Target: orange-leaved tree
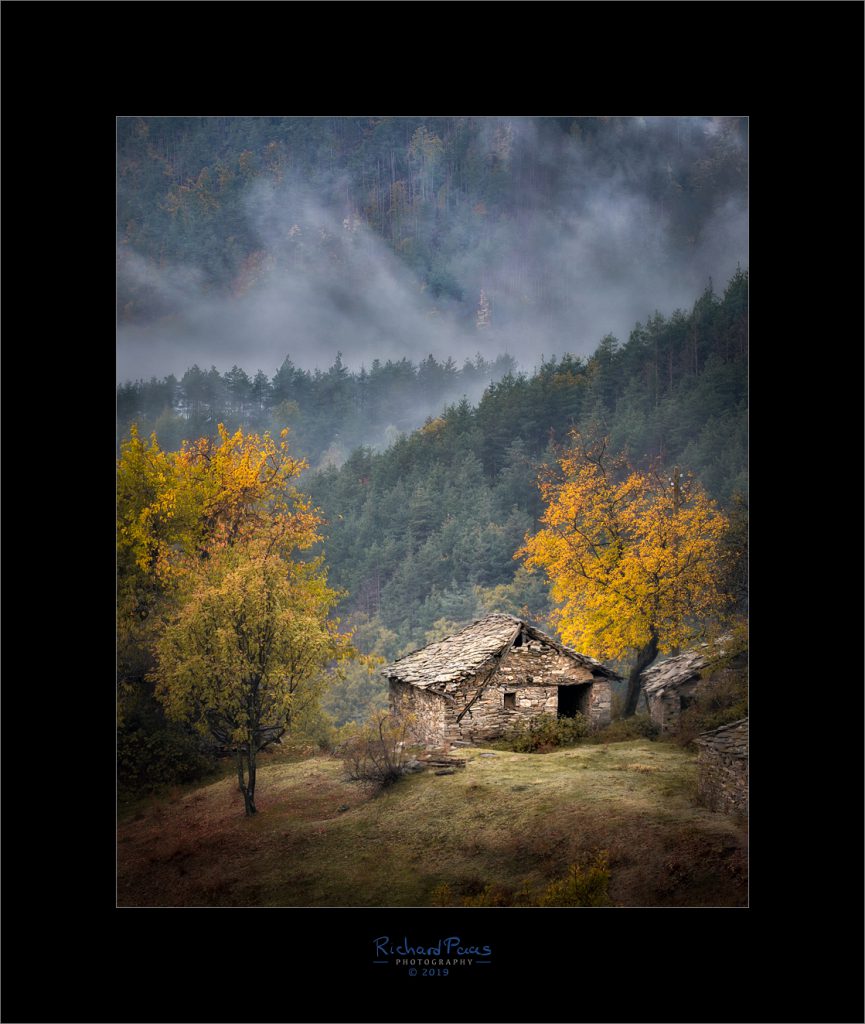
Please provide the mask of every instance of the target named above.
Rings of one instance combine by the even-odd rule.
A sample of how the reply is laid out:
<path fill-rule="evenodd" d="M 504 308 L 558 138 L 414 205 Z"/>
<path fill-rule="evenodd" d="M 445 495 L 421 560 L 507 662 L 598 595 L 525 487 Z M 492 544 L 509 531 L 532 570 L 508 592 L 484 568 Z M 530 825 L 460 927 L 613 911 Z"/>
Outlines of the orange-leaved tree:
<path fill-rule="evenodd" d="M 601 660 L 633 656 L 623 714 L 627 718 L 635 713 L 640 691 L 640 675 L 660 653 L 667 653 L 696 640 L 718 623 L 729 603 L 720 585 L 725 567 L 722 540 L 729 526 L 726 518 L 695 479 L 676 470 L 664 473 L 657 464 L 646 470 L 637 469 L 621 457 L 609 456 L 607 439 L 591 440 L 574 431 L 556 467 L 538 482 L 546 506 L 539 531 L 528 537 L 515 557 L 524 557 L 528 568 L 543 568 L 551 582 L 553 599 L 561 605 L 552 615 L 565 642 Z"/>

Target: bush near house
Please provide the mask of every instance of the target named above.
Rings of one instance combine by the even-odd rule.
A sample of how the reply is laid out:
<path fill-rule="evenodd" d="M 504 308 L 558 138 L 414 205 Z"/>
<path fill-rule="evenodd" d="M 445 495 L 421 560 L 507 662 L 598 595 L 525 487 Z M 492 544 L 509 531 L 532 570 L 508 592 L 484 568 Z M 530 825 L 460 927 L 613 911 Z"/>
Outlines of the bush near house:
<path fill-rule="evenodd" d="M 591 741 L 595 743 L 605 743 L 619 742 L 637 739 L 643 739 L 655 740 L 660 732 L 658 725 L 652 721 L 648 714 L 642 713 L 629 718 L 615 720 L 607 727 L 598 731 L 591 736 Z"/>
<path fill-rule="evenodd" d="M 520 722 L 513 733 L 506 738 L 492 744 L 495 748 L 523 753 L 544 752 L 561 747 L 574 745 L 590 734 L 590 724 L 582 714 L 578 713 L 572 718 L 558 718 L 547 713 L 527 722 Z"/>
<path fill-rule="evenodd" d="M 376 711 L 362 726 L 346 726 L 344 733 L 345 738 L 335 751 L 344 763 L 349 780 L 371 783 L 379 789 L 395 783 L 403 774 L 411 756 L 406 747 L 411 737 L 411 716 L 396 717 L 384 711 Z"/>

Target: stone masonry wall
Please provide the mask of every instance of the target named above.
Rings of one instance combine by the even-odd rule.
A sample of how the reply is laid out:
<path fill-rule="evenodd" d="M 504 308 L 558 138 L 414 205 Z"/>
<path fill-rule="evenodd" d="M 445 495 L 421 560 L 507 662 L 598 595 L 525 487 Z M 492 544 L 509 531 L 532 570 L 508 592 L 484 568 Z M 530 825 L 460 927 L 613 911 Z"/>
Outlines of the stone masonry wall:
<path fill-rule="evenodd" d="M 434 745 L 440 743 L 446 734 L 446 699 L 439 695 L 425 691 L 406 683 L 390 681 L 390 701 L 392 710 L 402 717 L 409 715 L 413 718 L 411 731 L 418 742 Z"/>
<path fill-rule="evenodd" d="M 594 677 L 589 669 L 578 664 L 568 657 L 538 641 L 530 640 L 518 647 L 512 647 L 503 661 L 496 679 L 497 683 L 513 683 L 517 685 L 561 685 L 592 682 Z"/>
<path fill-rule="evenodd" d="M 555 716 L 557 712 L 558 696 L 557 687 L 535 685 L 519 687 L 512 685 L 496 685 L 497 678 L 484 692 L 457 725 L 456 716 L 476 691 L 469 688 L 469 695 L 448 714 L 449 727 L 449 738 L 473 740 L 496 738 L 514 730 L 519 722 L 526 722 L 545 713 Z M 515 693 L 515 707 L 504 707 L 504 693 Z"/>
<path fill-rule="evenodd" d="M 748 722 L 746 720 L 697 737 L 698 750 L 698 790 L 701 802 L 710 809 L 722 813 L 747 815 L 748 807 Z"/>
<path fill-rule="evenodd" d="M 496 674 L 458 724 L 456 717 L 475 696 L 485 673 L 462 683 L 445 697 L 405 683 L 392 681 L 390 685 L 391 706 L 399 713 L 411 713 L 415 719 L 414 729 L 420 741 L 433 746 L 444 741 L 493 739 L 513 731 L 518 724 L 545 714 L 555 716 L 558 711 L 558 686 L 575 686 L 579 688 L 578 710 L 597 725 L 610 723 L 611 687 L 608 679 L 593 676 L 590 670 L 542 643 L 531 640 L 509 651 Z M 505 694 L 514 694 L 514 706 L 505 706 Z"/>
<path fill-rule="evenodd" d="M 602 677 L 596 677 L 590 691 L 590 696 L 588 716 L 594 726 L 606 725 L 611 722 L 612 688 L 609 680 Z"/>
<path fill-rule="evenodd" d="M 699 677 L 685 683 L 676 685 L 670 685 L 657 692 L 647 692 L 646 697 L 648 702 L 650 718 L 658 725 L 662 733 L 667 733 L 676 729 L 679 723 L 682 707 L 682 698 L 689 698 L 695 693 L 701 681 Z"/>
<path fill-rule="evenodd" d="M 590 670 L 542 643 L 531 640 L 518 647 L 513 647 L 504 659 L 498 672 L 485 691 L 458 725 L 455 717 L 477 691 L 478 683 L 474 680 L 460 687 L 455 703 L 446 709 L 448 739 L 489 739 L 505 735 L 519 724 L 543 714 L 556 715 L 558 711 L 558 686 L 573 685 L 580 688 L 578 710 L 597 725 L 610 722 L 611 688 L 608 679 L 594 677 Z M 506 693 L 515 693 L 514 707 L 506 707 L 503 700 Z"/>

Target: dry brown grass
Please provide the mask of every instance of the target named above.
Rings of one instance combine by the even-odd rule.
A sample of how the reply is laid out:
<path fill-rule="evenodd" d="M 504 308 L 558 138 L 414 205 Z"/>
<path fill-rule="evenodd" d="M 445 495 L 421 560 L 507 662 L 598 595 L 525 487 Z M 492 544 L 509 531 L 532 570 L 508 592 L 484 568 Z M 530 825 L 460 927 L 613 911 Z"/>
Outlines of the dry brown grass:
<path fill-rule="evenodd" d="M 516 889 L 525 881 L 539 891 L 583 855 L 599 849 L 609 850 L 612 902 L 624 906 L 733 906 L 745 904 L 745 834 L 741 824 L 696 806 L 694 757 L 672 745 L 640 740 L 605 746 L 590 745 L 544 754 L 500 753 L 483 759 L 476 750 L 460 751 L 467 768 L 447 777 L 424 773 L 406 778 L 379 796 L 345 780 L 341 762 L 325 757 L 269 764 L 260 771 L 257 817 L 246 820 L 237 786 L 230 777 L 164 801 L 152 801 L 119 827 L 119 902 L 123 906 L 430 906 L 433 890 L 447 882 L 457 894 L 472 894 L 488 883 Z"/>

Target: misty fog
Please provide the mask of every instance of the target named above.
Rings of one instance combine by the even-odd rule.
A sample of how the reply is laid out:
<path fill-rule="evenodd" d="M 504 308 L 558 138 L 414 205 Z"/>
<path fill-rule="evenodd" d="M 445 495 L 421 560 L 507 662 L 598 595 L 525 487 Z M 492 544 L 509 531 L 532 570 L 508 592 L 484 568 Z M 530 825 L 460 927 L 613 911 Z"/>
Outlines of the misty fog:
<path fill-rule="evenodd" d="M 364 189 L 347 168 L 325 171 L 313 183 L 294 172 L 277 181 L 258 176 L 247 185 L 242 202 L 243 229 L 255 239 L 255 257 L 230 290 L 217 288 L 196 262 L 155 261 L 132 246 L 120 246 L 120 285 L 146 288 L 158 299 L 159 317 L 118 324 L 117 379 L 123 380 L 182 373 L 194 363 L 223 371 L 235 365 L 272 374 L 287 356 L 304 369 L 330 366 L 338 351 L 349 368 L 405 356 L 416 362 L 431 353 L 438 359 L 512 354 L 519 367 L 531 370 L 543 355 L 590 354 L 608 332 L 625 341 L 634 324 L 658 310 L 665 314 L 690 305 L 711 280 L 721 289 L 739 264 L 747 266 L 747 214 L 745 188 L 722 195 L 686 234 L 674 204 L 657 201 L 659 182 L 676 200 L 678 166 L 694 156 L 687 151 L 719 130 L 714 118 L 632 118 L 612 137 L 590 147 L 581 137 L 546 138 L 535 118 L 481 118 L 483 142 L 502 166 L 530 166 L 538 185 L 529 178 L 521 206 L 512 216 L 484 219 L 483 210 L 448 210 L 437 230 L 455 239 L 471 218 L 483 226 L 445 267 L 453 286 L 435 296 L 416 271 L 360 217 L 352 198 Z M 491 326 L 479 330 L 476 315 L 482 288 L 491 304 Z M 730 133 L 725 145 L 743 147 L 742 138 Z"/>

